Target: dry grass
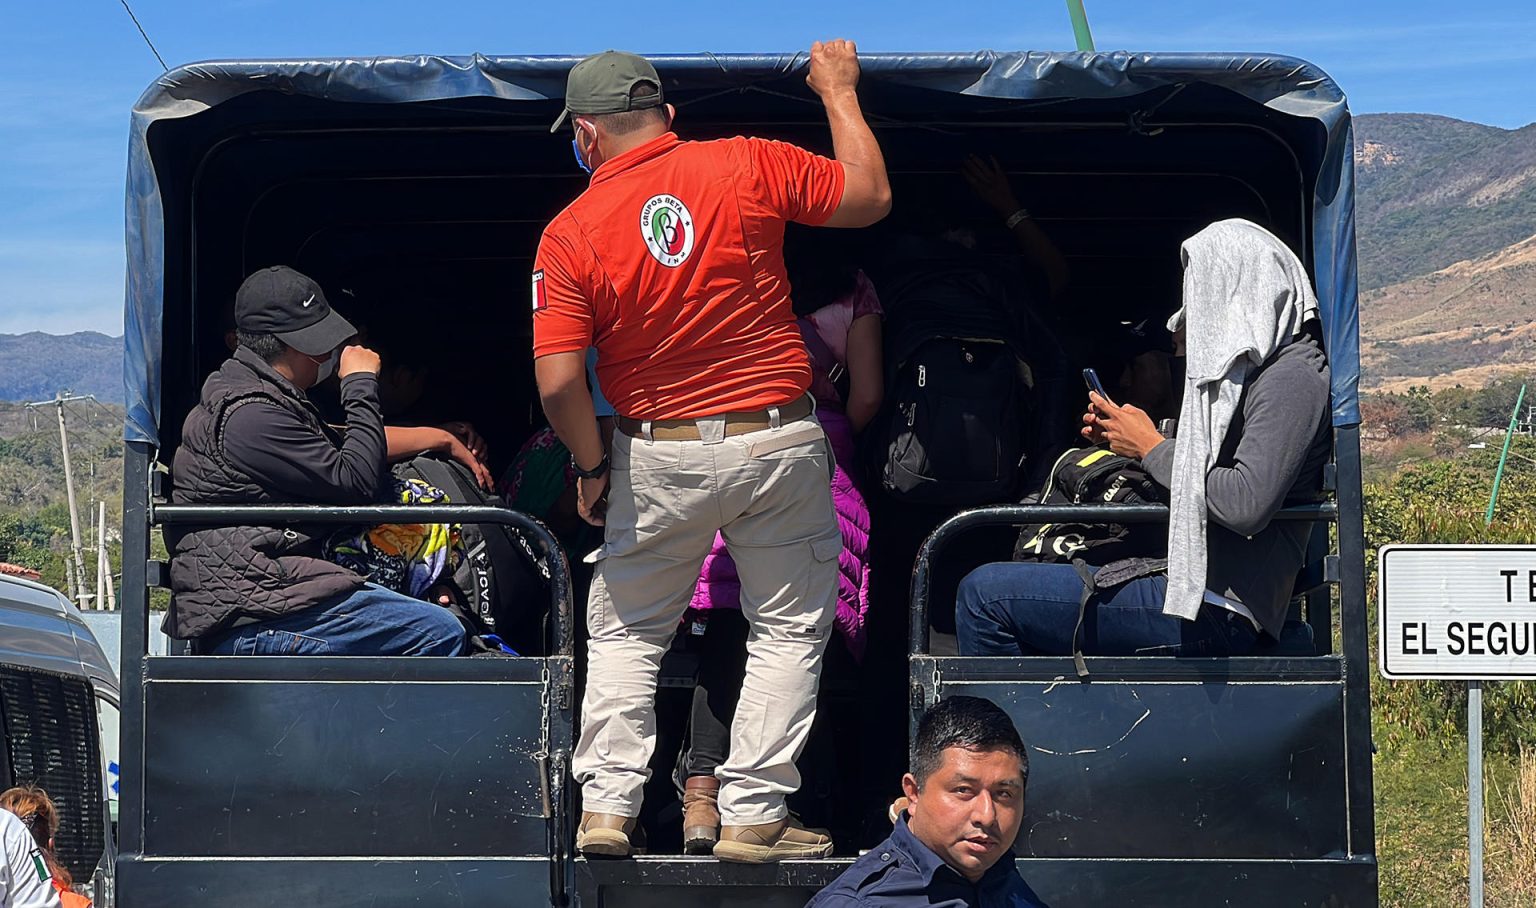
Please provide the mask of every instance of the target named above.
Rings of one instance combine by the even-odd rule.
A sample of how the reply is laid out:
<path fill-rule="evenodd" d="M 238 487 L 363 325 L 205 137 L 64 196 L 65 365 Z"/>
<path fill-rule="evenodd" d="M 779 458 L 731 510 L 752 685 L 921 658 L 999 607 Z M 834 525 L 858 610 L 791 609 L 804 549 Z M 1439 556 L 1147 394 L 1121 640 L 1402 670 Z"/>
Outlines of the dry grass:
<path fill-rule="evenodd" d="M 1421 386 L 1429 388 L 1431 392 L 1457 387 L 1478 388 L 1487 386 L 1498 380 L 1528 374 L 1536 364 L 1521 356 L 1516 356 L 1517 361 L 1503 362 L 1490 362 L 1436 372 L 1429 375 L 1402 377 L 1372 377 L 1363 382 L 1362 386 L 1373 392 L 1405 393 L 1414 387 Z M 1523 330 L 1522 337 L 1530 335 L 1531 331 Z"/>
<path fill-rule="evenodd" d="M 1489 844 L 1488 860 L 1489 904 L 1493 908 L 1533 908 L 1536 904 L 1536 751 L 1522 749 L 1514 777 L 1505 785 L 1495 786 L 1494 793 L 1502 809 L 1494 813 L 1503 815 L 1490 819 L 1487 837 Z"/>
<path fill-rule="evenodd" d="M 1376 767 L 1377 845 L 1380 865 L 1380 908 L 1466 908 L 1468 903 L 1467 784 L 1464 748 L 1442 740 L 1425 740 L 1412 735 L 1390 735 L 1378 723 Z M 1496 752 L 1486 754 L 1487 811 L 1485 825 L 1485 905 L 1489 908 L 1536 908 L 1536 750 L 1528 748 L 1519 759 Z"/>

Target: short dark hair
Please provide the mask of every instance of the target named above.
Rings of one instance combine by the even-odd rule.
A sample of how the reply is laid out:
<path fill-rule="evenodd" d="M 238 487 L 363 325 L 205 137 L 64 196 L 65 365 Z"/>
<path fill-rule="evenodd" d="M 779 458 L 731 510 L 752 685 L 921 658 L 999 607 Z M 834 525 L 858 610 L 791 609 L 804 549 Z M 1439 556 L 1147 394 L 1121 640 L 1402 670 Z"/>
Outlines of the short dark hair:
<path fill-rule="evenodd" d="M 658 104 L 651 107 L 615 113 L 584 115 L 610 134 L 616 136 L 626 135 L 657 123 L 665 123 L 665 106 Z M 641 82 L 634 85 L 630 91 L 631 101 L 652 98 L 660 94 L 660 87 L 652 83 Z"/>
<path fill-rule="evenodd" d="M 1028 776 L 1028 757 L 1022 740 L 1009 716 L 998 706 L 986 699 L 968 696 L 954 696 L 942 700 L 926 712 L 919 721 L 913 759 L 912 771 L 920 789 L 927 779 L 942 763 L 944 750 L 951 747 L 960 747 L 969 750 L 1007 750 L 1019 758 L 1024 783 Z"/>
<path fill-rule="evenodd" d="M 239 345 L 247 348 L 269 364 L 275 362 L 278 357 L 282 355 L 287 346 L 274 334 L 263 332 L 254 332 L 236 328 L 236 334 Z"/>

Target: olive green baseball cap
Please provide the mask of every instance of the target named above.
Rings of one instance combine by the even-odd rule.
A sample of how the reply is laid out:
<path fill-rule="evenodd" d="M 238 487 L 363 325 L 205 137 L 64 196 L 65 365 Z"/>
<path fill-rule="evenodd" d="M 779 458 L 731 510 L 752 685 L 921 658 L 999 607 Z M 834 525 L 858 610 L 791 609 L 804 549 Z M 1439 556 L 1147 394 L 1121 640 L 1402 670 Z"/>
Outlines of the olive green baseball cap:
<path fill-rule="evenodd" d="M 569 72 L 565 99 L 565 108 L 552 126 L 551 133 L 559 130 L 571 114 L 610 114 L 658 107 L 663 104 L 661 81 L 654 67 L 644 58 L 634 54 L 611 50 L 583 58 Z M 655 95 L 632 99 L 631 92 L 634 86 L 643 83 L 654 84 L 658 90 Z"/>

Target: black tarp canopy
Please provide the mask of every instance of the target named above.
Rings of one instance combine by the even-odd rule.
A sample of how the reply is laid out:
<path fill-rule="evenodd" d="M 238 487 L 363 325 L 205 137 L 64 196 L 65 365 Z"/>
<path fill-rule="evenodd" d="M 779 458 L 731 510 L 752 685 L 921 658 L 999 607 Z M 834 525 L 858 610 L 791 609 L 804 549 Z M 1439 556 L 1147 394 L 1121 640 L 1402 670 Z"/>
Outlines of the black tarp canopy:
<path fill-rule="evenodd" d="M 1264 54 L 978 52 L 959 54 L 891 54 L 863 56 L 865 108 L 877 130 L 911 127 L 940 132 L 974 123 L 1004 124 L 1022 118 L 1074 117 L 1118 118 L 1129 131 L 1155 136 L 1165 115 L 1214 124 L 1264 121 L 1293 159 L 1308 193 L 1303 235 L 1292 238 L 1313 271 L 1332 368 L 1334 424 L 1357 425 L 1358 323 L 1351 124 L 1343 93 L 1321 69 L 1295 58 Z M 141 97 L 132 114 L 127 186 L 126 387 L 126 440 L 159 444 L 161 437 L 163 368 L 166 356 L 167 319 L 181 318 L 185 310 L 168 304 L 167 263 L 187 238 L 186 216 L 167 218 L 167 198 L 184 199 L 198 168 L 198 130 L 163 128 L 208 122 L 225 132 L 240 126 L 257 128 L 278 108 L 316 123 L 388 104 L 459 111 L 489 110 L 535 137 L 557 114 L 571 57 L 492 57 L 478 56 L 214 62 L 183 66 L 159 78 Z M 808 58 L 802 54 L 665 55 L 653 58 L 671 101 L 689 111 L 717 111 L 750 101 L 754 117 L 803 121 L 810 97 L 800 77 Z"/>

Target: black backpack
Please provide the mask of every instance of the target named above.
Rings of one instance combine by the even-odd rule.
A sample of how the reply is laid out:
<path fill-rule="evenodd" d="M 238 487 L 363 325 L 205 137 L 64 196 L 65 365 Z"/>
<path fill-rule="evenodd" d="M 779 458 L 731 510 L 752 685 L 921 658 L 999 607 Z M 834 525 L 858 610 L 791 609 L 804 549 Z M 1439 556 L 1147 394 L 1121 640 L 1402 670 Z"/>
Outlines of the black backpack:
<path fill-rule="evenodd" d="M 481 623 L 519 653 L 527 654 L 543 652 L 544 618 L 549 601 L 549 568 L 522 533 L 509 526 L 468 524 L 460 526 L 465 555 L 451 579 L 464 595 L 471 621 Z M 399 478 L 417 478 L 443 491 L 454 504 L 506 507 L 504 500 L 481 489 L 468 469 L 456 462 L 423 455 L 395 465 L 394 472 Z"/>
<path fill-rule="evenodd" d="M 886 402 L 866 434 L 871 472 L 890 496 L 909 503 L 965 506 L 1013 500 L 1028 446 L 1033 377 L 1019 342 L 1019 325 L 1002 282 L 978 267 L 963 265 L 931 267 L 892 283 L 886 290 Z"/>
<path fill-rule="evenodd" d="M 1016 561 L 1068 564 L 1076 559 L 1098 568 L 1125 559 L 1159 559 L 1167 556 L 1167 530 L 1165 524 L 1093 524 L 1066 522 L 1023 526 L 1013 553 Z M 1046 484 L 1031 503 L 1050 504 L 1097 504 L 1130 505 L 1168 502 L 1168 492 L 1156 483 L 1137 461 L 1115 454 L 1103 446 L 1068 450 L 1056 460 Z"/>

